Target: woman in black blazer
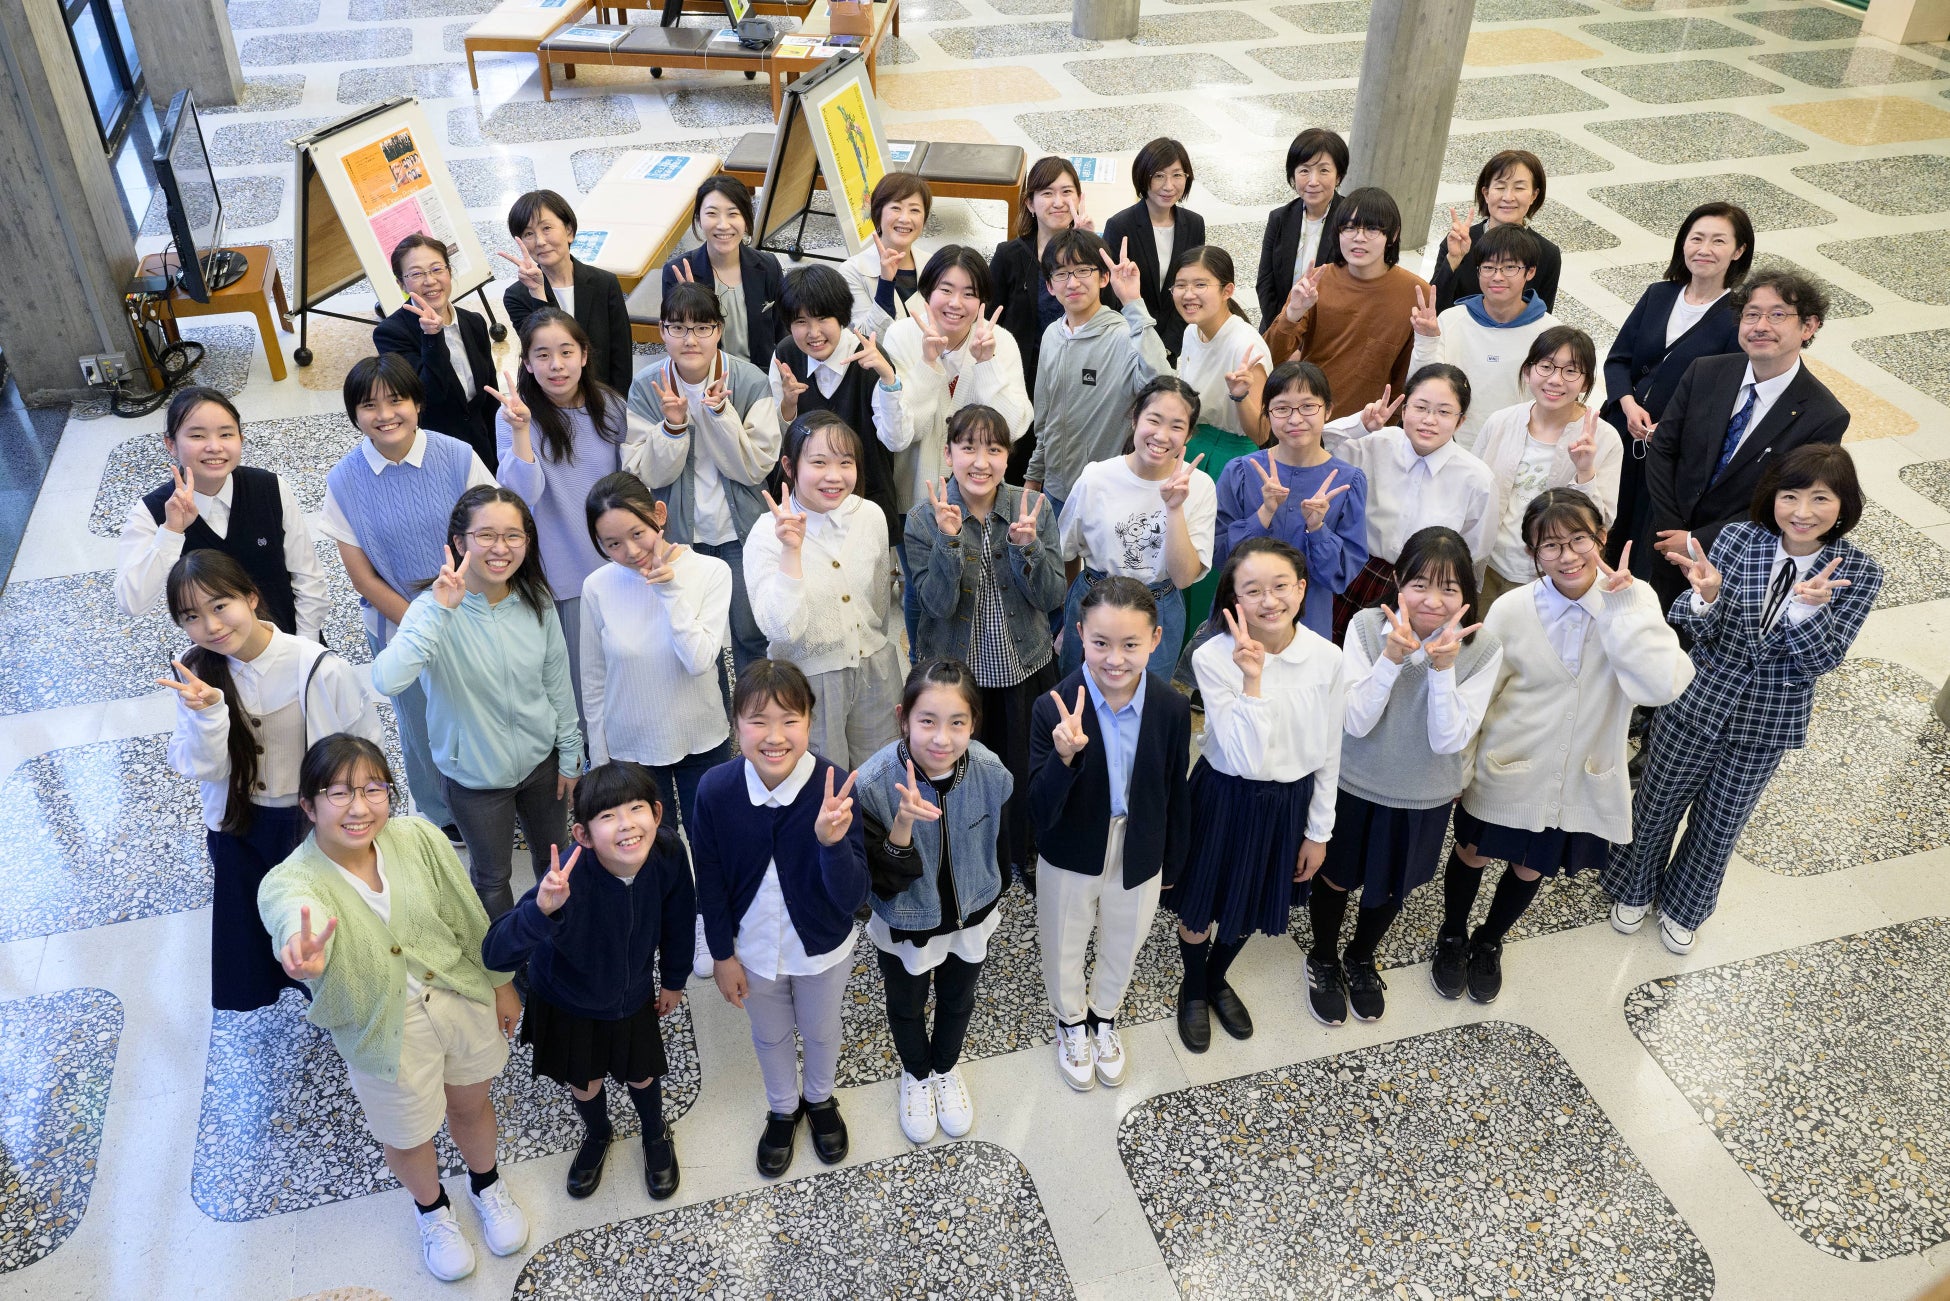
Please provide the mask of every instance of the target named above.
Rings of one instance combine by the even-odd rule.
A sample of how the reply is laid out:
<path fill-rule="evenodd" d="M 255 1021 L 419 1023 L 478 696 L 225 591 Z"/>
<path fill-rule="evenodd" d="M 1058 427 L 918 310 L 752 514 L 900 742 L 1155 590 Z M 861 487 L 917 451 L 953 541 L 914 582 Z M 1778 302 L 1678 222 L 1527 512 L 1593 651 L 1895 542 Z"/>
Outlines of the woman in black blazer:
<path fill-rule="evenodd" d="M 1149 142 L 1137 153 L 1132 166 L 1132 183 L 1140 201 L 1114 215 L 1104 226 L 1103 237 L 1114 258 L 1128 244 L 1128 255 L 1140 270 L 1140 294 L 1157 325 L 1158 332 L 1175 365 L 1186 323 L 1171 297 L 1168 277 L 1178 256 L 1205 243 L 1205 222 L 1200 215 L 1178 205 L 1193 185 L 1194 173 L 1188 152 L 1179 141 L 1162 137 Z M 1169 250 L 1161 255 L 1156 231 L 1170 232 Z"/>
<path fill-rule="evenodd" d="M 419 426 L 452 436 L 472 447 L 492 473 L 497 466 L 494 418 L 500 403 L 483 389 L 498 384 L 486 319 L 452 302 L 448 251 L 442 242 L 417 232 L 402 239 L 391 253 L 392 270 L 408 301 L 374 328 L 373 339 L 377 354 L 399 353 L 413 363 L 426 393 Z"/>
<path fill-rule="evenodd" d="M 521 259 L 502 252 L 498 255 L 517 265 L 521 278 L 504 292 L 504 305 L 512 327 L 518 332 L 528 316 L 545 305 L 569 311 L 590 338 L 587 368 L 616 391 L 627 394 L 633 377 L 633 347 L 626 297 L 615 274 L 576 260 L 569 251 L 577 231 L 577 219 L 567 200 L 552 190 L 536 190 L 520 196 L 509 211 L 508 230 L 525 252 Z"/>
<path fill-rule="evenodd" d="M 1287 150 L 1286 165 L 1289 182 L 1298 197 L 1268 214 L 1256 281 L 1260 329 L 1264 332 L 1281 312 L 1292 286 L 1308 266 L 1332 263 L 1334 219 L 1344 199 L 1337 191 L 1350 163 L 1349 147 L 1339 133 L 1323 128 L 1308 128 L 1295 137 Z M 1303 255 L 1300 245 L 1307 224 L 1316 224 L 1317 240 Z"/>
<path fill-rule="evenodd" d="M 688 281 L 713 287 L 722 304 L 728 290 L 739 289 L 743 310 L 734 330 L 733 312 L 727 312 L 722 350 L 745 358 L 770 375 L 776 346 L 787 335 L 779 320 L 777 305 L 783 291 L 783 275 L 776 257 L 756 250 L 747 242 L 754 220 L 752 195 L 742 181 L 725 174 L 708 177 L 699 187 L 694 201 L 692 231 L 702 242 L 698 247 L 673 257 L 662 269 L 661 294 L 666 301 L 676 283 Z"/>
<path fill-rule="evenodd" d="M 1698 358 L 1739 351 L 1738 324 L 1726 294 L 1743 281 L 1754 259 L 1754 232 L 1750 218 L 1739 206 L 1717 202 L 1697 206 L 1680 226 L 1664 279 L 1646 288 L 1624 323 L 1603 365 L 1607 398 L 1600 415 L 1618 430 L 1627 451 L 1621 470 L 1617 518 L 1611 530 L 1610 561 L 1615 564 L 1622 546 L 1638 532 L 1650 504 L 1645 481 L 1645 459 L 1650 439 L 1686 369 Z"/>
<path fill-rule="evenodd" d="M 1524 225 L 1540 245 L 1540 257 L 1531 287 L 1548 310 L 1553 310 L 1562 269 L 1562 253 L 1558 246 L 1529 225 L 1529 220 L 1545 201 L 1546 177 L 1541 160 L 1529 150 L 1511 149 L 1494 154 L 1479 173 L 1475 193 L 1475 209 L 1481 218 L 1465 229 L 1460 216 L 1454 218 L 1444 246 L 1436 260 L 1432 280 L 1437 296 L 1437 311 L 1445 310 L 1461 299 L 1481 295 L 1478 272 L 1483 256 L 1480 239 L 1491 225 Z"/>

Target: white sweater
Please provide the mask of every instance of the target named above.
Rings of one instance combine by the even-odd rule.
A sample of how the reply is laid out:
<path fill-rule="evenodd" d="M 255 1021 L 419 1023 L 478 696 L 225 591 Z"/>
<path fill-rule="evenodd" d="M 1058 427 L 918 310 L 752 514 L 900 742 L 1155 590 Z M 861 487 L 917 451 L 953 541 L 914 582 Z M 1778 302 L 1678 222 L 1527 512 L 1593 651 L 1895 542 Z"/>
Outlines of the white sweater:
<path fill-rule="evenodd" d="M 859 666 L 884 646 L 893 574 L 884 513 L 857 495 L 849 495 L 838 508 L 823 515 L 808 511 L 806 534 L 801 553 L 801 579 L 790 579 L 780 572 L 781 549 L 770 512 L 760 517 L 744 543 L 743 557 L 746 585 L 755 620 L 768 639 L 771 658 L 792 660 L 807 676 Z"/>
<path fill-rule="evenodd" d="M 1536 601 L 1539 578 L 1492 604 L 1483 630 L 1500 641 L 1504 653 L 1491 702 L 1478 736 L 1473 778 L 1461 797 L 1464 808 L 1483 821 L 1534 832 L 1553 827 L 1594 834 L 1617 844 L 1632 840 L 1631 792 L 1626 767 L 1626 739 L 1632 706 L 1657 707 L 1675 700 L 1691 682 L 1695 672 L 1648 583 L 1635 582 L 1621 592 L 1605 593 L 1596 583 L 1579 602 L 1594 616 L 1586 630 L 1579 671 L 1573 676 L 1549 642 Z"/>
<path fill-rule="evenodd" d="M 904 316 L 887 328 L 880 345 L 901 378 L 900 398 L 908 414 L 905 445 L 893 448 L 896 501 L 903 514 L 927 499 L 925 484 L 946 476 L 946 440 L 948 417 L 965 407 L 979 403 L 996 409 L 1007 423 L 1013 440 L 1023 438 L 1033 419 L 1033 409 L 1026 386 L 1019 346 L 1011 333 L 998 327 L 994 332 L 995 351 L 989 361 L 976 363 L 964 348 L 947 352 L 932 367 L 925 362 L 921 328 L 913 318 Z"/>
<path fill-rule="evenodd" d="M 588 576 L 581 590 L 580 667 L 588 753 L 592 766 L 620 758 L 651 766 L 667 766 L 721 743 L 729 732 L 717 676 L 721 648 L 727 644 L 733 573 L 724 561 L 688 549 L 674 562 L 671 582 L 650 584 L 636 571 L 612 562 Z"/>
<path fill-rule="evenodd" d="M 1512 494 L 1529 439 L 1529 422 L 1535 400 L 1525 400 L 1495 411 L 1482 423 L 1474 454 L 1490 468 L 1494 480 L 1495 510 L 1499 536 L 1510 527 L 1510 514 L 1515 511 L 1519 520 L 1529 501 L 1513 502 Z M 1599 420 L 1595 437 L 1594 478 L 1588 483 L 1577 483 L 1577 469 L 1565 449 L 1581 432 L 1577 421 L 1563 431 L 1556 446 L 1541 489 L 1564 486 L 1586 493 L 1597 505 L 1608 529 L 1616 517 L 1624 450 L 1618 433 L 1607 421 Z M 1476 556 L 1479 582 L 1493 552 L 1493 548 Z"/>

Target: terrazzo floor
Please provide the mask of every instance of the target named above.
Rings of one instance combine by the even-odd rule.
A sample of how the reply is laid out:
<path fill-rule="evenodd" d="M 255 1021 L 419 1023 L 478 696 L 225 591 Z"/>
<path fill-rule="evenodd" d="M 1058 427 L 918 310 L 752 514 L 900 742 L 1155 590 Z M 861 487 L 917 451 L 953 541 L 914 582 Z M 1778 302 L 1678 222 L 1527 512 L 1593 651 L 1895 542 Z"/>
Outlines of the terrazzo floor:
<path fill-rule="evenodd" d="M 900 1134 L 880 983 L 862 944 L 845 1003 L 839 1092 L 853 1151 L 833 1170 L 802 1147 L 786 1181 L 766 1184 L 751 1165 L 763 1104 L 746 1017 L 701 981 L 667 1025 L 682 1186 L 671 1203 L 648 1202 L 634 1140 L 619 1141 L 602 1188 L 584 1203 L 561 1191 L 577 1125 L 559 1089 L 513 1065 L 501 1082 L 503 1174 L 532 1219 L 527 1247 L 447 1286 L 420 1270 L 412 1219 L 352 1108 L 341 1065 L 295 1000 L 243 1017 L 208 1012 L 208 873 L 192 790 L 162 763 L 174 705 L 151 681 L 183 639 L 160 615 L 121 619 L 107 585 L 127 503 L 161 479 L 160 413 L 134 422 L 79 408 L 63 436 L 0 605 L 0 835 L 16 847 L 0 916 L 0 1299 L 111 1296 L 385 1299 L 658 1296 L 1389 1297 L 1909 1298 L 1950 1269 L 1950 1218 L 1941 1187 L 1950 863 L 1950 740 L 1930 705 L 1950 669 L 1950 271 L 1950 58 L 1942 45 L 1901 50 L 1860 35 L 1860 18 L 1807 0 L 1479 0 L 1444 156 L 1433 235 L 1494 147 L 1521 144 L 1547 159 L 1550 189 L 1535 224 L 1566 253 L 1558 313 L 1605 345 L 1670 254 L 1673 222 L 1701 198 L 1736 196 L 1760 225 L 1758 264 L 1793 266 L 1825 282 L 1834 304 L 1809 364 L 1845 399 L 1869 508 L 1856 534 L 1890 576 L 1849 662 L 1820 684 L 1808 748 L 1790 755 L 1741 840 L 1715 917 L 1688 958 L 1610 930 L 1595 876 L 1552 883 L 1512 934 L 1495 1008 L 1439 1000 L 1426 981 L 1440 887 L 1418 891 L 1380 953 L 1390 986 L 1384 1020 L 1324 1029 L 1302 1003 L 1305 933 L 1251 943 L 1232 971 L 1258 1033 L 1189 1054 L 1172 1023 L 1178 966 L 1168 914 L 1155 924 L 1121 1021 L 1131 1072 L 1122 1087 L 1075 1095 L 1056 1076 L 1027 898 L 1007 896 L 962 1069 L 977 1108 L 969 1139 L 916 1148 Z M 1130 153 L 1161 132 L 1184 140 L 1198 172 L 1189 201 L 1250 286 L 1288 139 L 1306 125 L 1351 129 L 1366 0 L 1144 0 L 1135 42 L 1071 37 L 1068 0 L 912 0 L 878 75 L 891 135 L 1011 143 L 1096 159 L 1110 179 L 1088 195 L 1098 222 L 1125 204 Z M 237 0 L 229 6 L 247 90 L 204 124 L 233 242 L 271 244 L 293 292 L 291 138 L 383 96 L 418 95 L 483 245 L 508 250 L 505 204 L 532 185 L 580 199 L 620 151 L 720 151 L 770 117 L 764 91 L 736 76 L 589 69 L 543 104 L 533 59 L 488 53 L 470 91 L 459 42 L 492 0 Z M 311 511 L 325 471 L 351 442 L 338 384 L 368 343 L 360 322 L 313 321 L 314 364 L 273 385 L 252 324 L 240 316 L 186 327 L 208 350 L 197 377 L 234 396 L 246 415 L 247 461 L 280 470 Z M 925 237 L 990 249 L 1009 233 L 1004 204 L 940 201 Z M 351 589 L 328 546 L 335 649 L 365 660 Z M 363 318 L 372 296 L 361 282 L 329 306 Z M 637 1121 L 612 1091 L 619 1135 Z M 494 306 L 513 269 L 495 258 Z"/>

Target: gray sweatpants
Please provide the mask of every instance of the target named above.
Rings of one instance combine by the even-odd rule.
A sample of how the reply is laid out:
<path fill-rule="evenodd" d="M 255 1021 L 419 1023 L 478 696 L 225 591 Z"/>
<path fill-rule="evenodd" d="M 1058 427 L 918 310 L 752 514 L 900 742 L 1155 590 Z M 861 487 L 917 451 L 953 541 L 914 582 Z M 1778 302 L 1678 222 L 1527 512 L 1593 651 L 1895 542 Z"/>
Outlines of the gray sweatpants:
<path fill-rule="evenodd" d="M 747 971 L 748 989 L 745 1007 L 751 1022 L 752 1036 L 771 1112 L 788 1115 L 797 1111 L 800 1101 L 821 1102 L 832 1096 L 841 1041 L 841 999 L 853 965 L 850 957 L 812 977 L 783 975 L 771 980 Z M 801 1087 L 799 1051 L 795 1043 L 795 1030 L 803 1045 L 804 1083 Z"/>
<path fill-rule="evenodd" d="M 858 666 L 809 675 L 816 702 L 810 737 L 810 750 L 840 768 L 842 777 L 899 736 L 895 715 L 906 677 L 905 658 L 896 642 L 889 640 L 882 649 Z"/>

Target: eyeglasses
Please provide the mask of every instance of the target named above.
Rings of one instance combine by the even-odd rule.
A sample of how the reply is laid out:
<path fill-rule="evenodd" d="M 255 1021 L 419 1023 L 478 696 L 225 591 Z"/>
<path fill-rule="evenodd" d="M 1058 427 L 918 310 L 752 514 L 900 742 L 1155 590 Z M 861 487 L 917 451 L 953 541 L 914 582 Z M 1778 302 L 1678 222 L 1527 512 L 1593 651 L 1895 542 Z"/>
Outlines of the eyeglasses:
<path fill-rule="evenodd" d="M 665 338 L 681 342 L 691 340 L 707 340 L 721 328 L 718 324 L 708 323 L 706 324 L 685 325 L 663 324 L 660 331 Z"/>
<path fill-rule="evenodd" d="M 1188 179 L 1185 172 L 1177 168 L 1155 173 L 1151 179 L 1153 183 L 1162 181 L 1171 184 L 1183 184 Z"/>
<path fill-rule="evenodd" d="M 448 266 L 441 264 L 421 270 L 408 271 L 400 277 L 403 284 L 424 284 L 439 278 L 446 278 L 451 274 Z"/>
<path fill-rule="evenodd" d="M 1296 419 L 1311 419 L 1321 415 L 1327 410 L 1323 403 L 1316 401 L 1303 401 L 1296 404 L 1276 403 L 1268 407 L 1268 414 L 1273 420 L 1284 421 Z"/>
<path fill-rule="evenodd" d="M 1753 325 L 1764 321 L 1771 325 L 1778 326 L 1785 324 L 1788 320 L 1799 317 L 1800 313 L 1786 309 L 1778 308 L 1763 312 L 1761 309 L 1750 308 L 1742 312 L 1740 319 L 1742 324 Z"/>
<path fill-rule="evenodd" d="M 1268 589 L 1252 587 L 1241 587 L 1236 594 L 1241 601 L 1257 601 L 1269 595 L 1280 600 L 1287 600 L 1296 597 L 1301 590 L 1298 584 L 1283 581 Z"/>
<path fill-rule="evenodd" d="M 1054 285 L 1063 285 L 1075 283 L 1085 283 L 1100 273 L 1095 268 L 1081 267 L 1060 268 L 1050 273 L 1049 282 Z"/>
<path fill-rule="evenodd" d="M 1526 269 L 1521 263 L 1499 263 L 1493 264 L 1485 263 L 1479 265 L 1479 279 L 1491 279 L 1496 280 L 1521 279 Z"/>
<path fill-rule="evenodd" d="M 374 807 L 381 807 L 390 805 L 391 787 L 385 783 L 373 782 L 357 788 L 341 784 L 331 786 L 320 792 L 325 801 L 335 808 L 344 809 L 350 806 L 356 794 L 363 797 L 367 805 Z"/>
<path fill-rule="evenodd" d="M 1580 555 L 1589 555 L 1595 551 L 1598 545 L 1596 539 L 1589 534 L 1577 533 L 1562 542 L 1552 540 L 1539 543 L 1534 550 L 1538 559 L 1547 562 L 1557 561 L 1565 554 L 1567 549 Z"/>
<path fill-rule="evenodd" d="M 1462 413 L 1458 408 L 1450 406 L 1433 406 L 1421 401 L 1411 401 L 1407 407 L 1407 414 L 1446 420 L 1459 420 Z"/>
<path fill-rule="evenodd" d="M 526 534 L 522 532 L 501 533 L 488 530 L 483 530 L 464 534 L 478 549 L 487 550 L 500 545 L 512 550 L 520 549 L 526 546 L 528 540 Z"/>
<path fill-rule="evenodd" d="M 1566 379 L 1575 382 L 1583 379 L 1585 375 L 1584 367 L 1576 363 L 1559 364 L 1548 360 L 1537 361 L 1530 369 L 1542 379 L 1560 375 Z"/>

